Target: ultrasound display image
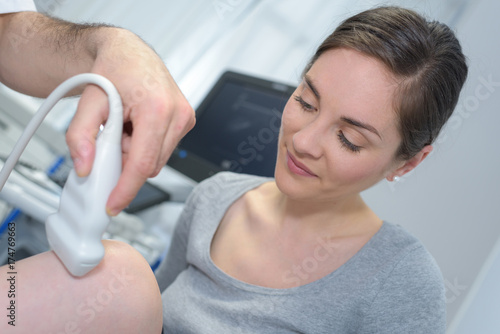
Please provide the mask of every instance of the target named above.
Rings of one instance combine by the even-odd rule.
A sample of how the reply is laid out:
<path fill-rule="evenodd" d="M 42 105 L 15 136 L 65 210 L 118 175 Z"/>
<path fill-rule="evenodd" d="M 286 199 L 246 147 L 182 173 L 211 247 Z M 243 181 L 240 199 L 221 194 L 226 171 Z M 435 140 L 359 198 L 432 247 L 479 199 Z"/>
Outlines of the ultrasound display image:
<path fill-rule="evenodd" d="M 277 145 L 282 111 L 293 89 L 289 86 L 259 86 L 236 80 L 228 80 L 222 84 L 218 84 L 217 88 L 202 105 L 202 109 L 197 116 L 196 126 L 184 137 L 169 164 L 199 181 L 219 171 L 225 170 L 263 176 L 273 176 L 277 150 Z"/>

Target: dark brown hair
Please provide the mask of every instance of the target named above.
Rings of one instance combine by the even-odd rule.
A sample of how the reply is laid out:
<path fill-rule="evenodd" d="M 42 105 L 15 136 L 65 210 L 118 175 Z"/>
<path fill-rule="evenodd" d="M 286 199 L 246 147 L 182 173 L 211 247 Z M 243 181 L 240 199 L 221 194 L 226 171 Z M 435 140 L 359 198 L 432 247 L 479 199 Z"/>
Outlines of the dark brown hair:
<path fill-rule="evenodd" d="M 304 74 L 308 71 L 317 59 L 326 51 L 342 47 L 354 49 L 383 62 L 399 82 L 394 104 L 399 120 L 399 129 L 402 140 L 395 157 L 406 160 L 414 156 L 426 145 L 430 144 L 435 140 L 443 126 L 451 115 L 457 103 L 460 91 L 466 79 L 468 70 L 459 42 L 448 26 L 435 21 L 429 21 L 413 11 L 397 7 L 381 7 L 365 11 L 347 19 L 329 36 L 321 44 L 305 69 Z"/>

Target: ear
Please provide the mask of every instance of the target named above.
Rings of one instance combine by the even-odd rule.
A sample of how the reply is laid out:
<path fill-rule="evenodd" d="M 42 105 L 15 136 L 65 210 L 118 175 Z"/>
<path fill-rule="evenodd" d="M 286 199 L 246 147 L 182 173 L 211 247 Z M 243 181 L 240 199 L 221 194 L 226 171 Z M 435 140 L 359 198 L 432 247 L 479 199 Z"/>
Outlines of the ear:
<path fill-rule="evenodd" d="M 433 148 L 431 145 L 427 145 L 411 159 L 404 161 L 402 165 L 388 175 L 386 178 L 389 181 L 393 181 L 396 176 L 401 177 L 407 173 L 411 171 L 416 167 L 432 152 Z"/>

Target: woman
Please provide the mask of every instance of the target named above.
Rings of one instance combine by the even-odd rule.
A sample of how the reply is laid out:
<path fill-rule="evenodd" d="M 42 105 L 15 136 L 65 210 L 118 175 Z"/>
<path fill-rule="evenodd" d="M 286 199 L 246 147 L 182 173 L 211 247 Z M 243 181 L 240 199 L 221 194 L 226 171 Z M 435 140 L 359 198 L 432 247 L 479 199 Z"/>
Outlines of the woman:
<path fill-rule="evenodd" d="M 420 242 L 399 226 L 382 220 L 362 200 L 359 193 L 385 178 L 391 181 L 413 170 L 432 150 L 431 144 L 454 109 L 467 72 L 464 56 L 452 32 L 442 24 L 426 21 L 414 12 L 392 7 L 385 7 L 366 11 L 345 21 L 321 45 L 304 72 L 302 81 L 283 111 L 274 179 L 227 173 L 222 173 L 204 182 L 193 192 L 179 221 L 168 258 L 156 274 L 162 293 L 165 333 L 444 333 L 446 327 L 444 288 L 439 268 Z"/>
<path fill-rule="evenodd" d="M 144 259 L 129 246 L 116 242 L 105 241 L 106 256 L 99 266 L 82 278 L 71 277 L 51 251 L 16 263 L 16 269 L 24 278 L 16 286 L 17 330 L 50 333 L 157 333 L 161 327 L 161 305 L 163 301 L 163 331 L 167 333 L 445 333 L 444 287 L 439 268 L 420 242 L 397 225 L 382 220 L 361 200 L 360 193 L 384 178 L 392 181 L 414 169 L 432 150 L 431 144 L 454 109 L 467 74 L 467 67 L 458 41 L 445 25 L 426 21 L 414 12 L 394 7 L 385 7 L 367 11 L 346 20 L 321 45 L 304 72 L 302 81 L 284 109 L 274 179 L 228 173 L 221 173 L 202 183 L 193 191 L 179 220 L 167 259 L 153 276 Z M 1 278 L 0 291 L 9 291 L 8 281 Z M 14 330 L 3 320 L 0 330 Z M 0 269 L 0 277 L 6 277 L 8 270 L 5 266 Z M 0 302 L 7 305 L 6 293 Z"/>

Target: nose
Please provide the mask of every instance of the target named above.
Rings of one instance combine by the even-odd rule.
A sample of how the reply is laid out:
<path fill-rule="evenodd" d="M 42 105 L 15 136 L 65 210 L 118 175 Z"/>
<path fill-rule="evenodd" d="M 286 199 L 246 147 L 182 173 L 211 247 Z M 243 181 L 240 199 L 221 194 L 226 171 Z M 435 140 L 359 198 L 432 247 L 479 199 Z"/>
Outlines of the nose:
<path fill-rule="evenodd" d="M 298 154 L 308 155 L 313 158 L 319 158 L 322 153 L 322 147 L 321 142 L 323 137 L 323 130 L 320 123 L 317 118 L 316 120 L 308 124 L 293 135 L 292 140 L 293 145 L 295 152 L 300 153 Z"/>

